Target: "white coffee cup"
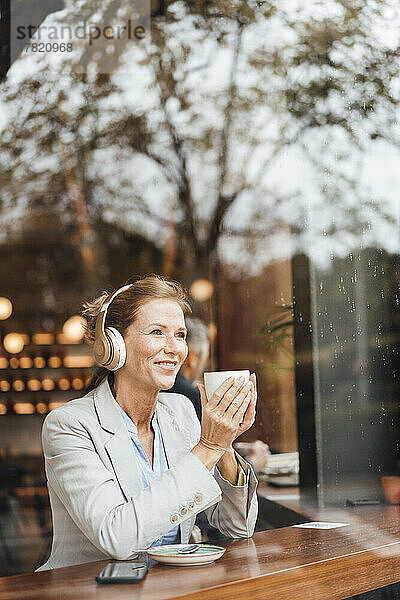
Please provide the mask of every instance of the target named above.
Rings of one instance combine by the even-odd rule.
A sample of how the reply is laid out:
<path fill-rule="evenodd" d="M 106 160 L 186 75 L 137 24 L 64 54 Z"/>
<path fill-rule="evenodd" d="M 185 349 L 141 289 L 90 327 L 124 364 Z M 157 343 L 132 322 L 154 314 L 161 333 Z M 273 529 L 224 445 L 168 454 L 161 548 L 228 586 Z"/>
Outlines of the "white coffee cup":
<path fill-rule="evenodd" d="M 250 370 L 235 370 L 233 371 L 205 372 L 204 375 L 204 381 L 207 399 L 209 400 L 216 390 L 224 381 L 230 377 L 238 378 L 243 376 L 245 384 L 249 380 L 250 376 Z"/>

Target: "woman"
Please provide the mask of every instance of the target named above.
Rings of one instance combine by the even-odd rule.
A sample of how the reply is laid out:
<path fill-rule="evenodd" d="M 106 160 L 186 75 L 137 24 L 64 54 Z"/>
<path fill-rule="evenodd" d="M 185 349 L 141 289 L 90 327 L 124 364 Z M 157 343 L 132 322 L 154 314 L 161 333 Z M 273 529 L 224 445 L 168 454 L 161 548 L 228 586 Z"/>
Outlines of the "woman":
<path fill-rule="evenodd" d="M 164 543 L 187 543 L 197 514 L 205 509 L 208 520 L 224 534 L 233 537 L 248 537 L 252 535 L 257 514 L 256 479 L 249 465 L 232 450 L 232 441 L 252 425 L 255 417 L 256 383 L 254 374 L 248 384 L 231 380 L 222 384 L 208 402 L 201 386 L 203 418 L 200 426 L 190 402 L 178 394 L 162 394 L 159 390 L 171 388 L 187 353 L 184 313 L 190 310 L 184 291 L 179 284 L 152 274 L 118 290 L 110 298 L 106 293 L 85 307 L 84 313 L 88 320 L 86 338 L 94 347 L 94 354 L 100 366 L 94 375 L 93 388 L 82 398 L 71 401 L 50 413 L 45 420 L 42 437 L 54 532 L 50 558 L 38 571 L 108 558 L 129 560 L 140 550 Z"/>

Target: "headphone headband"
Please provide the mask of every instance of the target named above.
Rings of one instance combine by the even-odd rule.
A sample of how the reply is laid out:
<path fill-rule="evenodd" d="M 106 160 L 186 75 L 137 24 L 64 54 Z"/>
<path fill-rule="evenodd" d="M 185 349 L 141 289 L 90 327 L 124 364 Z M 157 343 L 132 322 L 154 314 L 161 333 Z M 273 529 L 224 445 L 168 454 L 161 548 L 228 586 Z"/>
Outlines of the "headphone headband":
<path fill-rule="evenodd" d="M 115 297 L 124 291 L 130 288 L 134 284 L 128 284 L 120 288 L 115 292 L 114 292 L 109 300 L 104 303 L 102 307 L 100 312 L 107 312 L 109 306 Z"/>

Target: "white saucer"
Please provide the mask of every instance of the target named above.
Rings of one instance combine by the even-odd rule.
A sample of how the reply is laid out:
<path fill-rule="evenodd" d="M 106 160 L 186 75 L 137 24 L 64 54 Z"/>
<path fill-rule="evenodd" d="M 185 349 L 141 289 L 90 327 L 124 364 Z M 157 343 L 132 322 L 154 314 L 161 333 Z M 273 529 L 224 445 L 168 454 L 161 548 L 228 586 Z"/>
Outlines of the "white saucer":
<path fill-rule="evenodd" d="M 174 544 L 154 547 L 147 550 L 148 556 L 160 563 L 179 566 L 194 566 L 210 564 L 216 560 L 222 557 L 225 551 L 223 547 L 205 544 L 199 544 L 199 548 L 194 552 L 190 554 L 182 554 L 178 553 L 178 549 L 187 547 L 187 544 Z"/>

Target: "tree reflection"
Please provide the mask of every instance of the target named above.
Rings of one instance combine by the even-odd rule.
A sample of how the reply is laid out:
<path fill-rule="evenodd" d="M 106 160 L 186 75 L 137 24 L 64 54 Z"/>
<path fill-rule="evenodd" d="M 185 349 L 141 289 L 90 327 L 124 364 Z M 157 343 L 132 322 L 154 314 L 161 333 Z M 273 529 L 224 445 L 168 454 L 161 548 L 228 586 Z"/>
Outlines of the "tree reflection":
<path fill-rule="evenodd" d="M 333 251 L 344 256 L 363 233 L 369 243 L 395 250 L 395 195 L 388 183 L 395 178 L 398 138 L 396 115 L 398 104 L 393 75 L 397 67 L 396 30 L 400 15 L 398 6 L 389 1 L 378 5 L 370 0 L 333 0 L 323 5 L 319 1 L 297 3 L 281 2 L 242 3 L 217 0 L 213 3 L 170 1 L 151 22 L 151 40 L 143 44 L 120 44 L 109 53 L 103 44 L 97 60 L 93 47 L 79 47 L 79 65 L 87 70 L 79 75 L 66 56 L 54 66 L 41 59 L 33 66 L 25 55 L 18 59 L 2 89 L 2 106 L 6 113 L 0 144 L 3 209 L 7 232 L 28 213 L 55 211 L 64 223 L 72 224 L 88 279 L 95 277 L 103 257 L 97 251 L 95 222 L 103 221 L 149 238 L 159 248 L 169 243 L 170 255 L 178 265 L 169 264 L 168 270 L 183 270 L 191 280 L 194 274 L 209 275 L 209 260 L 216 264 L 220 259 L 242 270 L 258 271 L 273 258 L 288 254 L 287 234 L 290 229 L 291 251 L 316 252 L 323 261 Z M 127 1 L 81 3 L 81 14 L 105 22 L 127 6 Z M 67 1 L 65 11 L 48 16 L 47 23 L 76 20 L 76 7 Z M 384 160 L 387 168 L 379 173 L 381 185 L 374 187 L 370 172 L 376 166 L 377 173 Z M 374 165 L 368 162 L 370 154 L 383 157 Z"/>

